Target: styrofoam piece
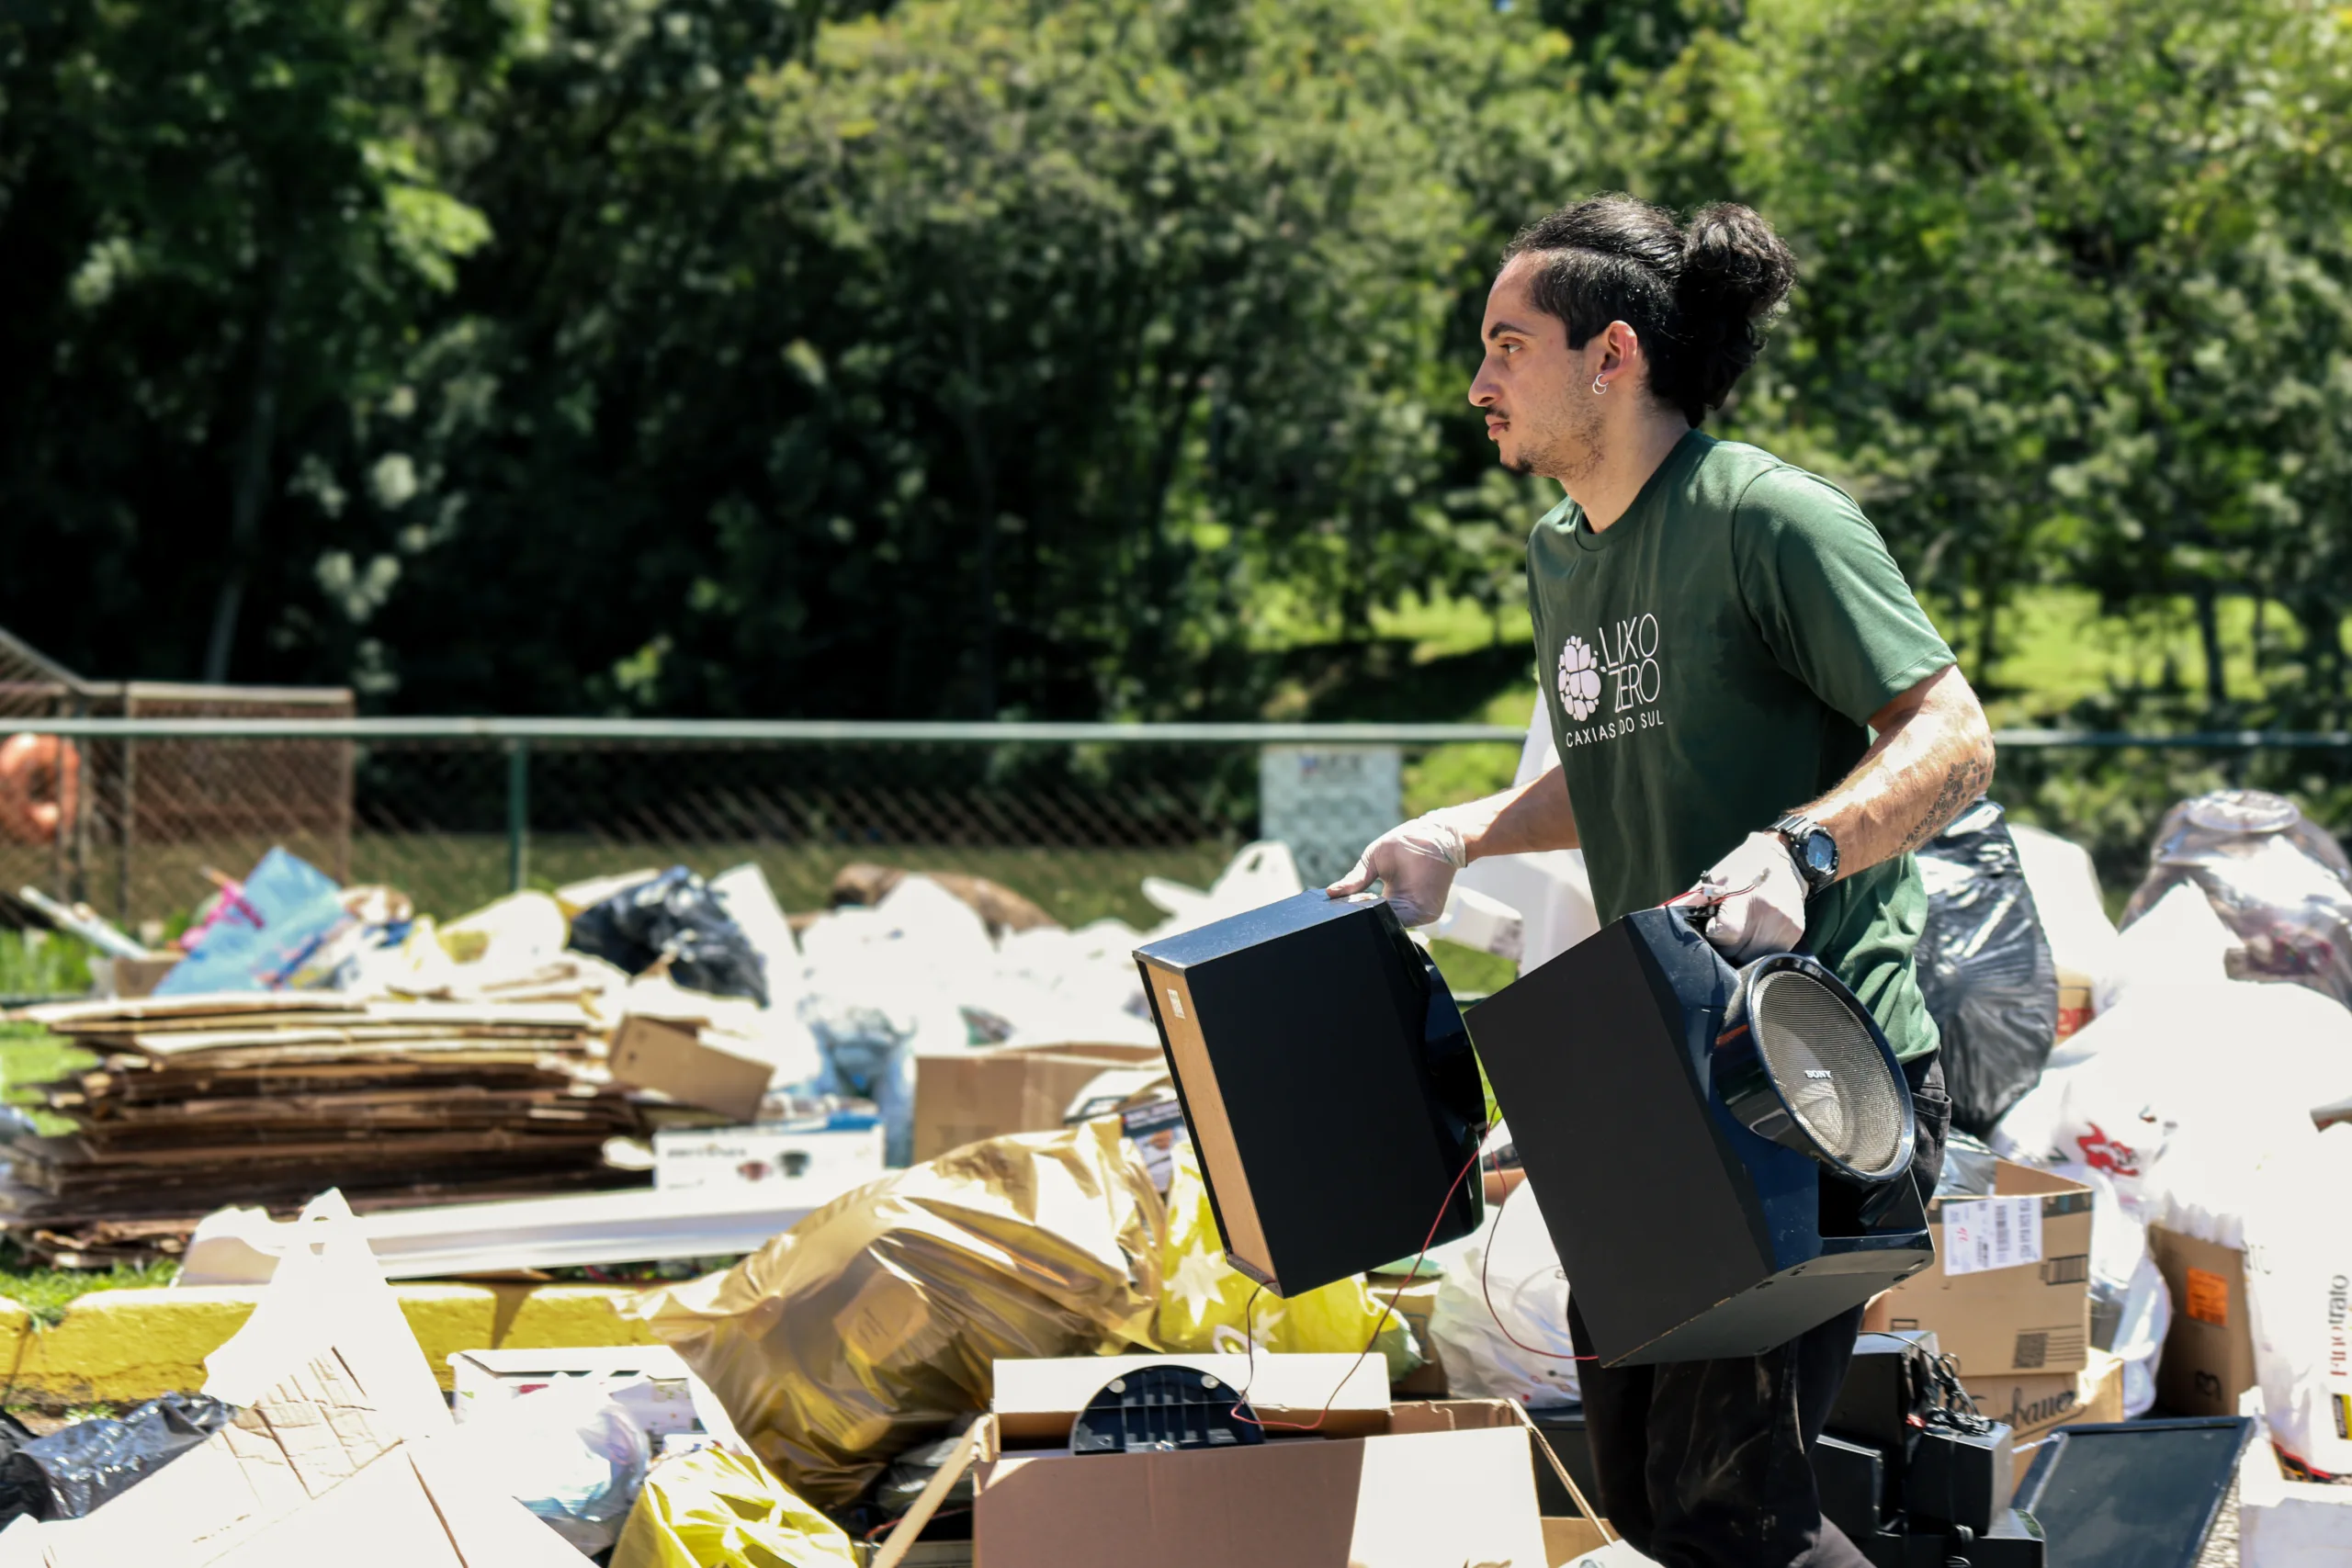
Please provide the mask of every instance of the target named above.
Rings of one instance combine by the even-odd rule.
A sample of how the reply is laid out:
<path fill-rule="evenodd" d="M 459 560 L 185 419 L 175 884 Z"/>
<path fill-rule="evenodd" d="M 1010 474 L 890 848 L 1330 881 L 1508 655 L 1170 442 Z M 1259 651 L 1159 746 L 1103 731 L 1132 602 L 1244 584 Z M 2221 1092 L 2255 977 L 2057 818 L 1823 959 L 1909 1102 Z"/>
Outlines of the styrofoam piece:
<path fill-rule="evenodd" d="M 354 1222 L 387 1279 L 417 1279 L 532 1268 L 569 1267 L 730 1255 L 751 1252 L 860 1183 L 814 1172 L 802 1180 L 778 1180 L 755 1189 L 702 1189 L 683 1192 L 641 1189 L 603 1193 L 409 1209 L 362 1215 Z M 298 1240 L 297 1225 L 273 1221 L 259 1209 L 228 1208 L 206 1216 L 192 1236 L 177 1282 L 185 1285 L 266 1283 Z"/>
<path fill-rule="evenodd" d="M 1149 935 L 1154 938 L 1171 935 L 1299 894 L 1305 886 L 1288 845 L 1269 839 L 1244 845 L 1207 890 L 1199 890 L 1158 875 L 1144 878 L 1140 886 L 1145 897 L 1170 918 Z"/>
<path fill-rule="evenodd" d="M 791 1010 L 805 988 L 804 962 L 786 915 L 760 865 L 746 862 L 710 879 L 709 888 L 763 959 L 770 1008 Z"/>
<path fill-rule="evenodd" d="M 2243 1568 L 2352 1568 L 2352 1486 L 2301 1482 L 2290 1479 L 2278 1463 L 2265 1418 L 2262 1390 L 2251 1388 L 2241 1396 L 2241 1412 L 2256 1417 L 2256 1428 L 2239 1462 L 2239 1561 Z"/>
<path fill-rule="evenodd" d="M 1517 908 L 1499 899 L 1462 885 L 1457 877 L 1431 935 L 1514 961 L 1523 954 L 1525 923 Z"/>
<path fill-rule="evenodd" d="M 1517 911 L 1522 919 L 1521 971 L 1523 975 L 1598 931 L 1600 925 L 1582 851 L 1567 850 L 1482 858 L 1457 874 L 1454 886 L 1487 896 Z M 1535 705 L 1513 787 L 1522 787 L 1559 765 L 1546 710 L 1540 697 Z"/>

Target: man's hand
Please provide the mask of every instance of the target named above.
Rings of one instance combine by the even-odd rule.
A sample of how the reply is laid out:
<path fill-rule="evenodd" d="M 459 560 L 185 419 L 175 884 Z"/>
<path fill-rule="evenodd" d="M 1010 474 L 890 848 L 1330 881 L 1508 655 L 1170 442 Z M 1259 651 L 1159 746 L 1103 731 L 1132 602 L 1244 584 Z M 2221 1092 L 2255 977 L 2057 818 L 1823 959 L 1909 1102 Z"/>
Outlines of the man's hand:
<path fill-rule="evenodd" d="M 1431 812 L 1396 827 L 1369 845 L 1348 874 L 1325 889 L 1329 896 L 1340 897 L 1363 891 L 1375 878 L 1385 885 L 1386 898 L 1402 924 L 1409 928 L 1435 921 L 1443 911 L 1456 872 L 1469 863 L 1463 832 L 1441 812 Z"/>
<path fill-rule="evenodd" d="M 1736 964 L 1770 954 L 1792 950 L 1804 939 L 1806 886 L 1783 840 L 1772 831 L 1754 832 L 1703 876 L 1699 888 L 1730 892 L 1703 928 L 1708 941 Z"/>

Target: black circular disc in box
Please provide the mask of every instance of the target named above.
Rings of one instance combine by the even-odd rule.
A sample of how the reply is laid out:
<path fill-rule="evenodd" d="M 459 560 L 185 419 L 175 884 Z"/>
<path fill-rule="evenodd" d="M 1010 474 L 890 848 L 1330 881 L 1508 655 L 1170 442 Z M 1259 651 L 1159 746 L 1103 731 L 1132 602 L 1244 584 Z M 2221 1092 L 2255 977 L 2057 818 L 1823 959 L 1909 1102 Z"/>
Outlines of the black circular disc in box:
<path fill-rule="evenodd" d="M 1263 1441 L 1263 1433 L 1237 1393 L 1213 1374 L 1180 1365 L 1163 1364 L 1141 1368 L 1112 1380 L 1094 1395 L 1072 1427 L 1071 1451 L 1076 1454 L 1205 1449 L 1256 1445 Z"/>

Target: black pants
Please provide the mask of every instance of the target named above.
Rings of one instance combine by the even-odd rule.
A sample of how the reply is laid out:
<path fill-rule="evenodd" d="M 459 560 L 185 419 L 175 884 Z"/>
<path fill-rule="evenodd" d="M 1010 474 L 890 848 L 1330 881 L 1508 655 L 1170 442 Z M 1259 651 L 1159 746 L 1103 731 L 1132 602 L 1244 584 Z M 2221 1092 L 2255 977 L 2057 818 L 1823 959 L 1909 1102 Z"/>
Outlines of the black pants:
<path fill-rule="evenodd" d="M 1580 1360 L 1579 1380 L 1603 1514 L 1630 1543 L 1666 1568 L 1866 1568 L 1866 1560 L 1842 1531 L 1821 1516 L 1808 1450 L 1819 1436 L 1852 1355 L 1863 1310 L 1858 1306 L 1781 1347 L 1753 1358 L 1612 1368 Z M 1925 1201 L 1939 1176 L 1951 1106 L 1934 1054 L 1905 1065 L 1918 1114 L 1913 1177 Z M 1591 1356 L 1589 1337 L 1577 1308 L 1571 1281 L 1569 1325 L 1578 1357 Z"/>

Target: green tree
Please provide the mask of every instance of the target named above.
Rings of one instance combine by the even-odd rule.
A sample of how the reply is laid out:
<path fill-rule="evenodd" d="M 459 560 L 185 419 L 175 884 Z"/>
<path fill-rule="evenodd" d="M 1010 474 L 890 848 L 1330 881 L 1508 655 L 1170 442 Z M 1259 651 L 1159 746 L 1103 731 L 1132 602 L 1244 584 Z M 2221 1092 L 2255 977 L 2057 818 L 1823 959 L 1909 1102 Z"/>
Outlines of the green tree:
<path fill-rule="evenodd" d="M 351 557 L 398 560 L 398 588 L 369 620 L 405 704 L 464 704 L 495 664 L 513 706 L 704 711 L 1080 716 L 1252 712 L 1268 687 L 1250 618 L 1275 593 L 1361 627 L 1371 605 L 1410 587 L 1515 593 L 1516 516 L 1464 404 L 1476 300 L 1508 228 L 1566 193 L 1578 142 L 1549 76 L 1562 46 L 1531 19 L 1385 0 L 1025 3 L 928 0 L 823 28 L 813 50 L 725 34 L 726 5 L 690 26 L 634 27 L 619 6 L 563 12 L 548 49 L 514 65 L 461 189 L 497 228 L 422 346 L 397 420 L 385 402 L 342 465 L 361 472 L 396 443 L 421 478 L 405 516 L 381 518 Z"/>
<path fill-rule="evenodd" d="M 2220 698 L 2216 596 L 2253 589 L 2287 599 L 2326 660 L 2342 604 L 2341 483 L 2352 201 L 2340 147 L 2348 60 L 2341 28 L 2329 14 L 2280 0 L 1937 0 L 1894 8 L 1846 0 L 1765 0 L 1738 44 L 1711 53 L 1732 65 L 1719 137 L 1746 191 L 1794 234 L 1807 265 L 1792 319 L 1747 415 L 1860 486 L 1924 588 L 1973 610 L 1967 651 L 1981 680 L 1997 670 L 2000 615 L 2018 587 L 2050 580 L 2085 582 L 2118 609 L 2186 594 L 2200 608 L 2210 705 Z"/>
<path fill-rule="evenodd" d="M 271 530 L 290 440 L 388 375 L 421 299 L 449 286 L 456 263 L 489 237 L 481 215 L 440 188 L 424 154 L 423 120 L 447 108 L 455 80 L 498 50 L 504 27 L 488 0 L 434 8 L 287 0 L 94 5 L 83 0 L 28 0 L 0 14 L 0 290 L 11 302 L 0 336 L 0 496 L 19 564 L 0 591 L 0 615 L 59 630 L 59 652 L 90 666 L 223 677 L 257 668 L 252 597 L 278 598 L 290 542 Z"/>

